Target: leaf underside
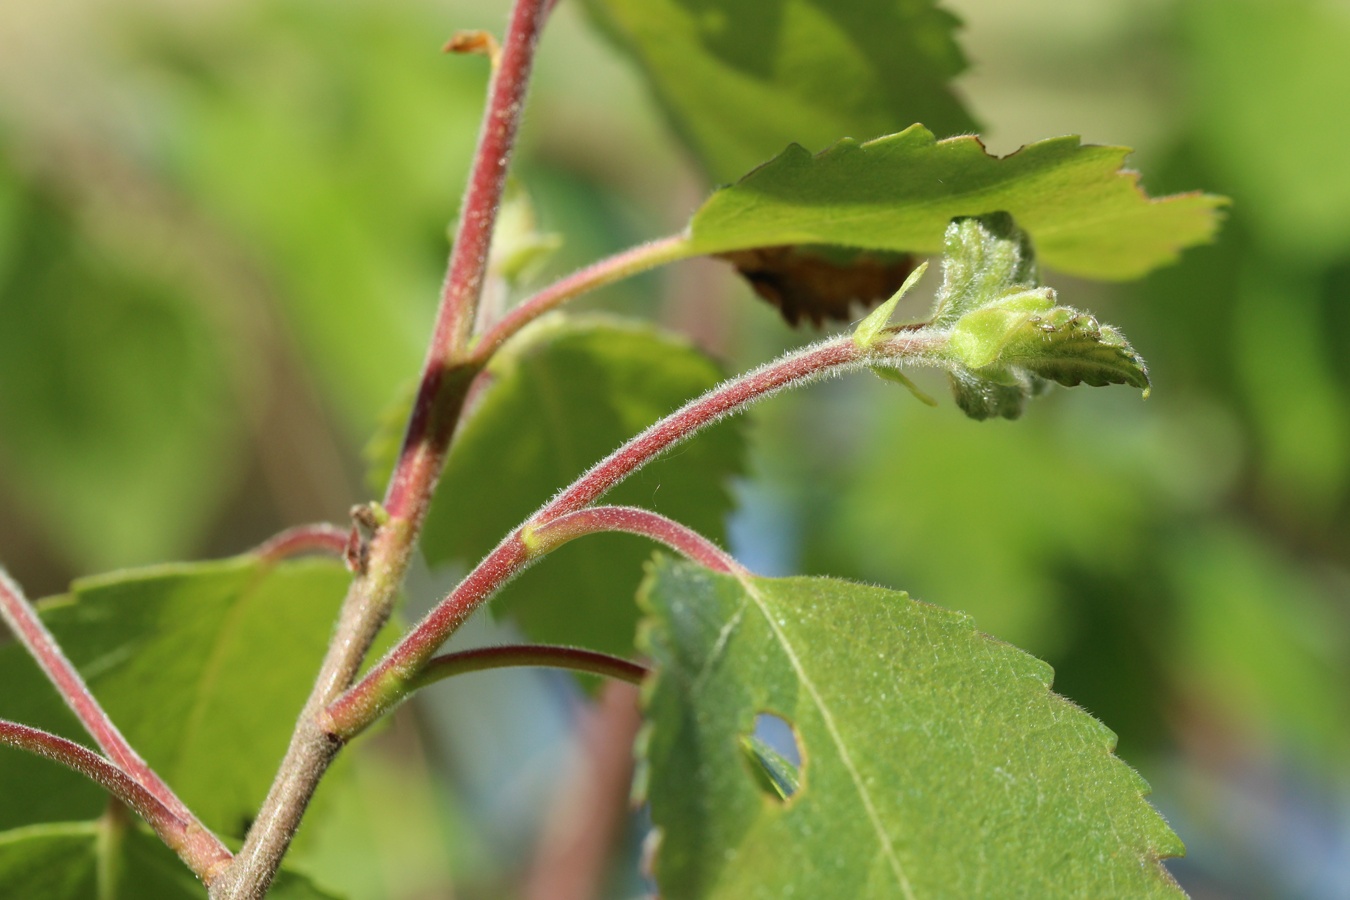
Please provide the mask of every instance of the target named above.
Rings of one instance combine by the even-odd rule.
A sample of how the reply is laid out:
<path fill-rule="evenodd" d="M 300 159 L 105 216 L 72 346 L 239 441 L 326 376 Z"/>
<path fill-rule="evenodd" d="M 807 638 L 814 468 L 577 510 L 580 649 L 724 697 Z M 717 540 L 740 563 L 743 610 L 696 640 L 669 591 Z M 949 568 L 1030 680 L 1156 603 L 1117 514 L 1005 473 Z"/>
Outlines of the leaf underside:
<path fill-rule="evenodd" d="M 664 895 L 681 898 L 1086 896 L 1184 897 L 1158 859 L 1182 853 L 1182 845 L 1143 797 L 1148 786 L 1112 753 L 1115 736 L 1091 716 L 1049 690 L 1052 671 L 1033 657 L 976 632 L 968 616 L 911 601 L 902 593 L 823 578 L 769 579 L 718 575 L 690 564 L 657 558 L 644 585 L 642 644 L 658 671 L 644 693 L 647 728 L 639 742 L 645 791 L 661 838 L 654 868 Z M 798 788 L 786 802 L 766 795 L 762 776 L 747 762 L 743 738 L 765 710 L 789 720 L 799 741 L 803 764 Z"/>
<path fill-rule="evenodd" d="M 976 137 L 965 136 L 936 141 L 929 130 L 918 125 L 862 144 L 846 138 L 816 156 L 794 145 L 737 182 L 714 193 L 691 219 L 689 238 L 692 253 L 719 254 L 759 247 L 804 244 L 840 245 L 879 251 L 934 253 L 941 249 L 945 229 L 952 218 L 1006 211 L 1031 235 L 1043 265 L 1082 277 L 1116 280 L 1135 278 L 1176 259 L 1180 249 L 1210 240 L 1217 227 L 1216 209 L 1226 203 L 1225 198 L 1196 193 L 1151 199 L 1141 190 L 1136 173 L 1122 169 L 1128 148 L 1085 145 L 1076 137 L 1060 137 L 1031 144 L 1004 158 L 990 156 Z"/>
<path fill-rule="evenodd" d="M 726 253 L 720 256 L 731 263 L 760 297 L 776 307 L 789 325 L 796 326 L 805 318 L 818 328 L 828 320 L 847 322 L 855 317 L 855 307 L 866 309 L 894 294 L 914 269 L 915 261 L 911 255 L 869 252 L 841 252 L 842 248 L 819 248 L 783 246 L 757 248 Z"/>

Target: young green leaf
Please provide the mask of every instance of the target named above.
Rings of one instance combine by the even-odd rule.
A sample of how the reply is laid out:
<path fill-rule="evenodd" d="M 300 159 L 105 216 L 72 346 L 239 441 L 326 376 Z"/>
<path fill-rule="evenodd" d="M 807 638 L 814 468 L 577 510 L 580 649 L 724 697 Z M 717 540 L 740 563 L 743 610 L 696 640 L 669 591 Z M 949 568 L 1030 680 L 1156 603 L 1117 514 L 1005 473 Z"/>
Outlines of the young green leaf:
<path fill-rule="evenodd" d="M 222 834 L 239 836 L 261 802 L 321 660 L 349 575 L 337 562 L 314 559 L 269 566 L 250 556 L 215 562 L 161 566 L 78 580 L 69 595 L 40 602 L 40 615 L 125 736 L 210 828 Z M 12 752 L 0 769 L 0 828 L 46 819 L 95 817 L 107 799 L 97 788 L 41 759 Z M 53 730 L 75 740 L 88 741 L 29 657 L 16 644 L 0 648 L 0 715 Z"/>
<path fill-rule="evenodd" d="M 944 352 L 958 405 L 974 419 L 1019 417 L 1027 398 L 1043 391 L 1048 380 L 1072 387 L 1081 383 L 1097 386 L 1115 383 L 1141 387 L 1147 397 L 1150 384 L 1145 363 L 1118 331 L 1071 307 L 1058 306 L 1054 290 L 1040 286 L 1032 243 L 1006 212 L 953 220 L 945 237 L 944 282 L 938 294 L 930 328 L 948 331 Z"/>
<path fill-rule="evenodd" d="M 654 868 L 664 894 L 679 898 L 896 897 L 1062 896 L 1069 884 L 1075 896 L 1183 897 L 1158 859 L 1182 853 L 1181 843 L 1143 798 L 1144 781 L 1111 753 L 1116 737 L 1095 719 L 1049 690 L 1052 672 L 1046 664 L 977 632 L 965 615 L 910 601 L 903 593 L 823 578 L 769 579 L 718 575 L 691 564 L 659 558 L 651 567 L 640 598 L 648 614 L 641 641 L 658 669 L 644 696 L 648 727 L 639 744 L 645 789 L 661 838 Z M 746 758 L 743 737 L 767 708 L 792 724 L 803 762 L 797 788 L 785 802 L 766 802 L 762 779 Z"/>
<path fill-rule="evenodd" d="M 421 547 L 429 562 L 477 562 L 497 541 L 556 492 L 641 429 L 722 380 L 716 365 L 684 341 L 648 327 L 597 318 L 571 320 L 560 316 L 539 323 L 492 359 L 493 383 L 460 428 L 427 520 Z M 598 535 L 566 545 L 506 587 L 496 608 L 516 617 L 533 640 L 584 646 L 616 654 L 630 654 L 637 613 L 631 599 L 650 545 L 627 535 Z M 738 427 L 731 420 L 708 431 L 666 459 L 657 461 L 607 495 L 607 502 L 651 508 L 716 539 L 724 532 L 723 520 L 732 503 L 724 481 L 740 470 L 743 445 Z"/>
<path fill-rule="evenodd" d="M 965 61 L 952 36 L 959 20 L 930 0 L 880 4 L 866 0 L 724 0 L 713 5 L 699 0 L 587 0 L 586 7 L 603 32 L 634 58 L 679 133 L 715 180 L 725 182 L 742 174 L 794 141 L 819 150 L 844 134 L 864 138 L 895 131 L 920 120 L 944 136 L 978 129 L 949 86 L 949 81 L 965 68 Z"/>
<path fill-rule="evenodd" d="M 925 261 L 914 269 L 894 295 L 861 321 L 854 331 L 854 341 L 861 347 L 871 347 L 878 339 L 889 322 L 900 300 L 922 277 L 929 264 Z"/>
<path fill-rule="evenodd" d="M 113 825 L 104 820 L 33 826 L 0 833 L 0 896 L 28 900 L 86 900 L 90 898 L 133 897 L 137 900 L 204 900 L 207 891 L 181 862 L 156 838 L 130 822 Z M 320 890 L 302 876 L 282 871 L 268 896 L 277 900 L 338 900 L 334 895 Z"/>
<path fill-rule="evenodd" d="M 1002 159 L 988 155 L 977 138 L 966 136 L 937 141 L 929 130 L 916 124 L 901 132 L 863 143 L 845 139 L 816 156 L 795 145 L 735 183 L 714 193 L 691 219 L 689 238 L 691 252 L 711 254 L 772 245 L 831 244 L 878 250 L 931 253 L 941 250 L 944 232 L 950 219 L 1007 210 L 1031 236 L 1045 265 L 1070 274 L 1103 279 L 1130 279 L 1176 259 L 1180 249 L 1210 240 L 1217 226 L 1216 209 L 1227 202 L 1221 197 L 1196 193 L 1151 199 L 1140 189 L 1137 174 L 1121 168 L 1128 148 L 1084 145 L 1074 136 L 1033 143 Z"/>

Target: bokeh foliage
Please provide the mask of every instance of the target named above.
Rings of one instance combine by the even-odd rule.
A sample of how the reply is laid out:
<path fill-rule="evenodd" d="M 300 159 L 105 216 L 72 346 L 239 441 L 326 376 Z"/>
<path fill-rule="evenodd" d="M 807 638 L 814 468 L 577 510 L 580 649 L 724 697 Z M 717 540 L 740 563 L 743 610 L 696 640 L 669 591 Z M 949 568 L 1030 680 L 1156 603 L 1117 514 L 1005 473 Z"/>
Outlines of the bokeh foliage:
<path fill-rule="evenodd" d="M 946 401 L 935 411 L 870 378 L 829 384 L 761 406 L 747 429 L 754 449 L 736 547 L 752 567 L 866 579 L 972 614 L 978 626 L 1051 662 L 1059 690 L 1108 723 L 1191 849 L 1173 868 L 1183 883 L 1236 895 L 1331 896 L 1347 877 L 1345 860 L 1315 849 L 1345 841 L 1350 662 L 1350 176 L 1339 158 L 1350 137 L 1343 106 L 1350 13 L 1330 0 L 1107 0 L 1074 6 L 963 1 L 949 6 L 966 18 L 976 73 L 957 85 L 1000 149 L 1086 127 L 1089 141 L 1133 145 L 1151 193 L 1200 188 L 1234 198 L 1221 240 L 1138 284 L 1109 288 L 1047 276 L 1068 304 L 1102 311 L 1149 359 L 1155 395 L 1145 404 L 1126 391 L 1066 392 L 1039 403 L 1018 423 L 969 423 Z M 416 371 L 485 82 L 481 59 L 440 59 L 435 48 L 455 27 L 501 27 L 502 4 L 273 1 L 204 5 L 148 0 L 104 6 L 20 1 L 0 8 L 0 30 L 15 48 L 0 60 L 0 559 L 37 593 L 59 593 L 73 575 L 246 547 L 287 523 L 341 516 L 361 495 L 358 450 L 400 385 Z M 567 237 L 552 272 L 678 226 L 712 186 L 666 144 L 639 82 L 564 2 L 545 49 L 521 170 L 548 227 Z M 595 302 L 660 314 L 739 368 L 797 339 L 730 280 L 705 267 L 609 292 Z M 1279 835 L 1298 827 L 1325 838 L 1295 849 Z M 878 121 L 859 140 L 912 123 Z M 1233 824 L 1254 807 L 1269 826 Z M 837 136 L 801 138 L 815 151 Z"/>

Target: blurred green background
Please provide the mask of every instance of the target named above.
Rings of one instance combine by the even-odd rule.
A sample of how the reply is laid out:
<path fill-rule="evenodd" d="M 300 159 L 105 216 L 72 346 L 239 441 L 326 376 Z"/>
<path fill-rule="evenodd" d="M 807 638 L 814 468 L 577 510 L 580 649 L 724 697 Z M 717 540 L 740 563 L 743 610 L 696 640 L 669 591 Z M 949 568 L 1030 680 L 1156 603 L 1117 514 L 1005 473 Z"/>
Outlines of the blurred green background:
<path fill-rule="evenodd" d="M 1059 690 L 1107 722 L 1190 851 L 1169 867 L 1195 897 L 1350 897 L 1350 168 L 1344 161 L 1350 142 L 1350 4 L 1333 0 L 952 1 L 973 68 L 956 82 L 996 153 L 1064 132 L 1129 147 L 1151 194 L 1203 188 L 1235 200 L 1219 242 L 1134 285 L 1108 286 L 1049 276 L 1066 300 L 1120 326 L 1149 360 L 1156 388 L 1147 404 L 1127 389 L 1056 391 L 1015 423 L 965 421 L 935 379 L 922 384 L 945 401 L 934 411 L 876 379 L 837 380 L 761 406 L 750 417 L 751 457 L 732 528 L 733 549 L 763 574 L 830 574 L 886 584 L 973 614 L 981 628 L 1052 662 Z M 34 597 L 62 591 L 72 576 L 142 563 L 238 553 L 291 523 L 345 519 L 348 505 L 368 498 L 360 449 L 420 361 L 487 79 L 484 59 L 440 56 L 439 45 L 457 28 L 503 29 L 505 4 L 459 0 L 11 0 L 0 7 L 0 559 Z M 505 896 L 517 891 L 582 704 L 570 680 L 513 672 L 452 686 L 404 717 L 342 776 L 356 786 L 298 850 L 323 880 L 366 897 Z M 542 48 L 518 169 L 544 227 L 565 237 L 541 278 L 679 227 L 711 187 L 675 141 L 632 69 L 562 0 Z M 605 291 L 587 303 L 656 319 L 691 336 L 730 368 L 746 368 L 801 340 L 718 263 L 697 261 Z M 413 607 L 428 605 L 453 573 L 421 570 L 409 591 Z M 634 849 L 616 865 L 613 896 L 638 894 Z M 501 626 L 482 621 L 470 629 L 484 641 Z"/>

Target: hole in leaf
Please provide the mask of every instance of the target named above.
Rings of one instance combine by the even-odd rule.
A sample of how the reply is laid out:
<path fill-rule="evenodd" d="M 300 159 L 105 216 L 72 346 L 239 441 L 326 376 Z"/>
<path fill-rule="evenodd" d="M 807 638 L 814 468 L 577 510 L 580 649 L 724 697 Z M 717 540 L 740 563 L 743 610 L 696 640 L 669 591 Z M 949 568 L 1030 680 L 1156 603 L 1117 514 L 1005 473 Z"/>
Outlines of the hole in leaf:
<path fill-rule="evenodd" d="M 754 732 L 741 738 L 741 747 L 756 783 L 766 795 L 779 802 L 786 802 L 801 788 L 803 773 L 803 753 L 793 725 L 782 717 L 772 713 L 763 712 L 756 715 Z"/>

